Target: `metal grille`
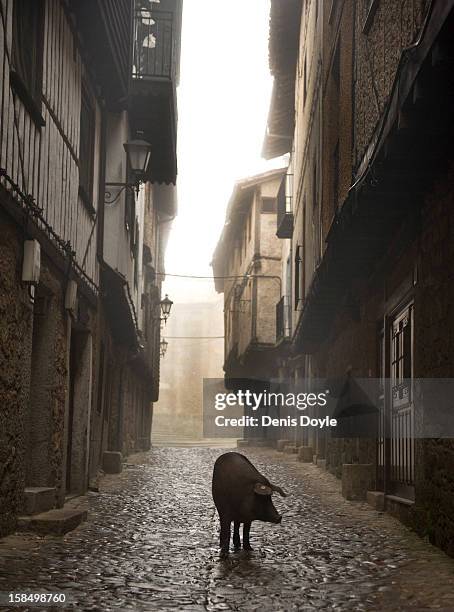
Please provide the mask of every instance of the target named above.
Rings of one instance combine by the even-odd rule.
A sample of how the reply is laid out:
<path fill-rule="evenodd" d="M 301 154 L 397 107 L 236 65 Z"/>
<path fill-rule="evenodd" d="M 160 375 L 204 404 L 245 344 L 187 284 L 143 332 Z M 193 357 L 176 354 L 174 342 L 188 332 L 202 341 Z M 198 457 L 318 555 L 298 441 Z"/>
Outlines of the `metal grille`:
<path fill-rule="evenodd" d="M 141 8 L 135 11 L 134 30 L 133 73 L 133 78 L 171 78 L 173 67 L 173 49 L 174 45 L 173 26 L 173 13 L 168 11 L 159 11 L 149 8 Z"/>
<path fill-rule="evenodd" d="M 379 382 L 378 396 L 377 401 L 379 412 L 378 434 L 377 441 L 377 454 L 376 459 L 377 467 L 377 487 L 381 490 L 385 490 L 385 470 L 386 448 L 386 426 L 385 403 L 385 334 L 383 329 L 379 333 L 378 348 Z"/>
<path fill-rule="evenodd" d="M 414 482 L 414 410 L 412 394 L 412 364 L 413 342 L 413 305 L 409 305 L 394 318 L 391 328 L 391 388 L 390 409 L 391 415 L 390 424 L 391 428 L 390 437 L 390 479 L 393 489 L 398 493 L 406 494 L 408 488 L 413 486 Z"/>
<path fill-rule="evenodd" d="M 388 493 L 399 495 L 410 499 L 414 499 L 414 456 L 415 452 L 414 429 L 414 411 L 412 382 L 413 376 L 413 304 L 410 304 L 393 316 L 385 329 L 379 333 L 379 376 L 381 381 L 378 394 L 379 418 L 379 429 L 376 459 L 378 487 Z"/>

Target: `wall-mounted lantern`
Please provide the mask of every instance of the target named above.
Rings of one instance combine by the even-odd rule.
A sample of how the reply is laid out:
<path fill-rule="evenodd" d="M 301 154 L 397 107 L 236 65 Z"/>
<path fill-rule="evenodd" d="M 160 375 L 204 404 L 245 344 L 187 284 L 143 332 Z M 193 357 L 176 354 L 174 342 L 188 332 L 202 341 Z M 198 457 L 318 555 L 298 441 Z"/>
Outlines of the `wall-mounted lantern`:
<path fill-rule="evenodd" d="M 122 144 L 126 153 L 128 166 L 131 170 L 135 179 L 135 183 L 111 182 L 106 183 L 105 198 L 105 203 L 109 205 L 115 204 L 122 192 L 126 189 L 130 189 L 137 193 L 141 182 L 144 178 L 151 156 L 151 144 L 144 140 L 139 139 L 135 139 Z M 112 195 L 111 187 L 120 189 L 117 192 L 115 189 L 115 195 Z"/>
<path fill-rule="evenodd" d="M 166 322 L 170 314 L 173 303 L 173 301 L 169 299 L 168 295 L 166 294 L 164 299 L 160 302 L 161 311 L 164 322 Z"/>
<path fill-rule="evenodd" d="M 151 145 L 147 141 L 140 139 L 134 139 L 123 144 L 127 157 L 129 166 L 136 177 L 140 180 L 145 175 L 151 156 Z"/>
<path fill-rule="evenodd" d="M 167 351 L 168 346 L 168 342 L 163 338 L 160 343 L 160 356 L 163 358 L 165 355 Z"/>

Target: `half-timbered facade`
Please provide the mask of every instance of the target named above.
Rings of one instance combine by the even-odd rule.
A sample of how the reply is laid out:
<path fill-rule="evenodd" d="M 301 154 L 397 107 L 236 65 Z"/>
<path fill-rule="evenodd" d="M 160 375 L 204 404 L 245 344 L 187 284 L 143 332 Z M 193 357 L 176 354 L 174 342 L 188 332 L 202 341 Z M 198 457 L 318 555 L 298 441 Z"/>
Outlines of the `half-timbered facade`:
<path fill-rule="evenodd" d="M 152 402 L 157 398 L 159 379 L 159 308 L 163 248 L 175 212 L 176 152 L 176 100 L 181 22 L 181 1 L 160 2 L 124 0 L 0 0 L 0 396 L 0 534 L 11 530 L 41 489 L 46 491 L 50 506 L 63 505 L 66 495 L 84 492 L 101 465 L 104 450 L 127 452 L 149 446 Z M 152 155 L 138 190 L 122 145 L 139 137 L 150 142 Z M 146 74 L 133 62 L 139 47 L 147 64 Z M 148 31 L 138 35 L 137 24 Z M 141 92 L 134 84 L 140 78 Z"/>

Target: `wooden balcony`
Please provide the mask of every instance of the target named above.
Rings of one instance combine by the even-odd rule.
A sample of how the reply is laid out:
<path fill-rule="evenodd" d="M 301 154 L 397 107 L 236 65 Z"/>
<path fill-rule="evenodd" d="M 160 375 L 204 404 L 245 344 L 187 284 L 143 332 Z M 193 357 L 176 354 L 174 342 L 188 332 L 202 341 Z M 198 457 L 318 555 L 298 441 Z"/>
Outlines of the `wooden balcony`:
<path fill-rule="evenodd" d="M 178 83 L 181 31 L 181 0 L 163 0 L 158 4 L 153 4 L 151 8 L 142 8 L 137 2 L 134 16 L 133 41 L 132 74 L 129 98 L 129 107 L 132 132 L 141 132 L 143 138 L 152 144 L 152 154 L 147 178 L 153 182 L 164 183 L 175 183 L 177 170 L 176 151 L 176 123 L 177 119 L 176 100 L 176 87 Z"/>

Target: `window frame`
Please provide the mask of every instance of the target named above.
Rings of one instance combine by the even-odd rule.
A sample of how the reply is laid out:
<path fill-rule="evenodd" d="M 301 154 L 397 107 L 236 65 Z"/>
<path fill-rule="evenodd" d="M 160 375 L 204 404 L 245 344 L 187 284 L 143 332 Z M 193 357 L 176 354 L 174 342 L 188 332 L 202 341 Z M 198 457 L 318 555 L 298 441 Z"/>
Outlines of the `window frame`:
<path fill-rule="evenodd" d="M 22 102 L 33 121 L 39 127 L 43 127 L 45 123 L 42 114 L 43 77 L 44 43 L 45 7 L 43 0 L 28 0 L 30 5 L 36 12 L 32 29 L 33 35 L 32 45 L 28 45 L 32 50 L 31 63 L 29 58 L 20 58 L 26 45 L 20 44 L 19 30 L 21 29 L 18 15 L 23 17 L 24 11 L 18 10 L 20 2 L 28 1 L 26 0 L 15 0 L 13 7 L 12 41 L 10 75 L 11 86 Z M 30 74 L 26 75 L 20 65 L 30 65 Z"/>
<path fill-rule="evenodd" d="M 397 310 L 390 319 L 390 324 L 389 337 L 390 345 L 389 366 L 391 385 L 393 396 L 393 408 L 408 405 L 412 402 L 413 398 L 412 382 L 413 378 L 414 352 L 414 302 L 411 300 Z"/>
<path fill-rule="evenodd" d="M 262 195 L 261 202 L 260 212 L 263 214 L 276 214 L 277 212 L 277 202 L 276 198 L 270 197 L 263 197 Z M 268 205 L 271 201 L 272 203 L 272 210 L 267 210 L 265 205 L 265 201 Z"/>
<path fill-rule="evenodd" d="M 86 79 L 82 79 L 81 88 L 81 99 L 79 145 L 78 165 L 79 167 L 79 195 L 91 214 L 94 215 L 96 212 L 93 202 L 94 183 L 96 130 L 96 102 Z M 88 124 L 86 130 L 88 138 L 88 144 L 82 143 L 84 121 L 88 115 Z M 82 177 L 82 170 L 87 168 L 88 173 L 87 177 Z M 87 166 L 81 161 L 88 156 L 88 161 Z M 81 149 L 84 144 L 84 151 Z M 87 183 L 84 182 L 87 178 Z"/>

